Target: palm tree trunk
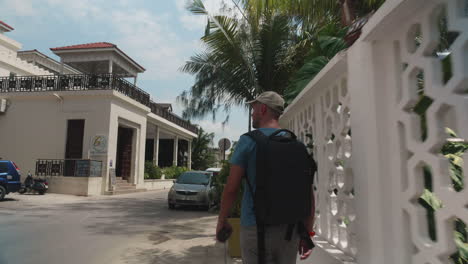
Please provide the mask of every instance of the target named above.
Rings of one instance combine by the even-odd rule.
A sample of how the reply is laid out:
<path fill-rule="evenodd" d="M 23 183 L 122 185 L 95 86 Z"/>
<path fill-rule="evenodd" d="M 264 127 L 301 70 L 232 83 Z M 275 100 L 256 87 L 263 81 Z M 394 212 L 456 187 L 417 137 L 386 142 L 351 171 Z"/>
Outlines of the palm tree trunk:
<path fill-rule="evenodd" d="M 342 17 L 341 21 L 344 26 L 350 26 L 355 19 L 356 17 L 354 6 L 354 1 L 352 0 L 341 0 L 342 10 L 341 9 Z"/>

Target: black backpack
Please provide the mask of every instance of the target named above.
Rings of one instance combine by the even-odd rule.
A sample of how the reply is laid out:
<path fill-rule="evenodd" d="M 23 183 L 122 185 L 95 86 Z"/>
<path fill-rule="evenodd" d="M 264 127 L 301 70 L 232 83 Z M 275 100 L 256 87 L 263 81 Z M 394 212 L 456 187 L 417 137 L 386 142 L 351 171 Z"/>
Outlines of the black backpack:
<path fill-rule="evenodd" d="M 279 129 L 269 136 L 267 136 L 257 129 L 245 134 L 253 139 L 256 143 L 256 189 L 253 193 L 253 189 L 247 177 L 246 178 L 249 190 L 254 199 L 254 209 L 256 218 L 258 237 L 259 263 L 264 263 L 264 229 L 266 225 L 290 224 L 285 238 L 290 240 L 294 226 L 297 225 L 299 231 L 301 231 L 301 238 L 307 232 L 302 221 L 311 215 L 311 199 L 313 179 L 317 166 L 312 156 L 308 154 L 307 150 L 304 144 L 298 141 L 296 135 L 291 131 L 284 129 Z"/>

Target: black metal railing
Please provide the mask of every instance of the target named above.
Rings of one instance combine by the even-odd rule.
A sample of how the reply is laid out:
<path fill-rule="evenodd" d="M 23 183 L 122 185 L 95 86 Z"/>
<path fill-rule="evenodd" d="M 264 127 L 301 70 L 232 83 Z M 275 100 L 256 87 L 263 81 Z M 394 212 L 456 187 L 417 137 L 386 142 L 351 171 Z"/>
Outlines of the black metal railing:
<path fill-rule="evenodd" d="M 78 177 L 101 177 L 102 173 L 102 161 L 91 160 L 71 159 L 38 159 L 36 162 L 36 167 L 35 174 L 39 176 L 55 176 Z"/>
<path fill-rule="evenodd" d="M 0 93 L 13 92 L 31 92 L 54 91 L 75 91 L 98 90 L 116 90 L 137 101 L 147 106 L 150 104 L 150 98 L 149 94 L 117 75 L 109 74 L 78 74 L 76 75 L 53 75 L 31 76 L 0 77 Z"/>
<path fill-rule="evenodd" d="M 157 115 L 188 130 L 196 134 L 198 130 L 196 126 L 190 123 L 189 121 L 185 120 L 178 116 L 170 112 L 159 105 L 153 102 L 151 102 L 150 107 L 152 112 Z"/>
<path fill-rule="evenodd" d="M 0 93 L 15 92 L 35 92 L 58 91 L 76 91 L 99 90 L 115 90 L 141 103 L 146 106 L 150 107 L 152 112 L 161 117 L 193 132 L 197 134 L 197 127 L 193 125 L 188 121 L 183 119 L 161 107 L 151 100 L 149 94 L 121 77 L 122 76 L 111 74 L 77 74 L 75 75 L 55 75 L 0 77 Z"/>

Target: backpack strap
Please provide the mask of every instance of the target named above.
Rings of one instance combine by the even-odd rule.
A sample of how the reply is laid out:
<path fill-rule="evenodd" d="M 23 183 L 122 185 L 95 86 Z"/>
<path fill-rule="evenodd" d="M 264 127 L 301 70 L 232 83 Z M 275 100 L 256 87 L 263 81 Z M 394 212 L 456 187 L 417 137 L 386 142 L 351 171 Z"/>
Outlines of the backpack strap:
<path fill-rule="evenodd" d="M 296 140 L 297 138 L 297 136 L 291 131 L 287 129 L 278 129 L 278 130 L 271 134 L 269 137 L 271 139 L 275 137 L 280 136 L 279 134 L 287 134 L 285 135 L 281 135 L 281 137 L 286 138 L 290 138 L 292 140 Z M 288 134 L 289 134 L 289 136 L 285 136 Z"/>
<path fill-rule="evenodd" d="M 267 136 L 262 133 L 262 132 L 258 130 L 254 130 L 244 134 L 242 134 L 249 137 L 255 141 L 258 147 L 258 144 L 263 144 L 268 140 Z M 245 179 L 247 183 L 249 191 L 252 197 L 252 200 L 255 201 L 254 196 L 255 198 L 255 194 L 254 192 L 251 184 L 246 174 L 244 174 Z M 254 212 L 255 210 L 255 202 L 254 204 Z"/>
<path fill-rule="evenodd" d="M 256 222 L 263 222 L 266 214 L 265 209 L 265 198 L 266 185 L 267 165 L 267 157 L 266 157 L 269 139 L 269 137 L 264 134 L 259 130 L 254 130 L 245 134 L 243 134 L 253 139 L 256 143 L 256 192 L 254 193 L 251 185 L 248 178 L 246 177 L 254 203 L 254 209 L 256 217 Z"/>
<path fill-rule="evenodd" d="M 251 185 L 247 176 L 246 175 L 246 180 L 251 194 L 254 202 L 254 210 L 256 217 L 257 230 L 257 234 L 258 264 L 264 264 L 266 259 L 265 236 L 265 223 L 264 225 L 265 207 L 265 192 L 266 158 L 266 151 L 268 144 L 269 138 L 259 130 L 254 130 L 250 132 L 243 135 L 248 136 L 253 139 L 256 143 L 257 150 L 256 155 L 257 162 L 256 163 L 256 192 L 254 193 Z"/>

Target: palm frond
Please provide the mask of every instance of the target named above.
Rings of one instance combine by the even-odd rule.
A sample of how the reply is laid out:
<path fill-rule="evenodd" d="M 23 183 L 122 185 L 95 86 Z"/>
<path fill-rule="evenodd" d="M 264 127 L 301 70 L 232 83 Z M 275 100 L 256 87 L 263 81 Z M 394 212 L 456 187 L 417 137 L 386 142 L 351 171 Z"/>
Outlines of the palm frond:
<path fill-rule="evenodd" d="M 194 14 L 202 15 L 206 15 L 208 13 L 202 1 L 200 0 L 193 0 L 192 2 L 188 2 L 187 6 L 186 7 L 187 10 Z"/>

